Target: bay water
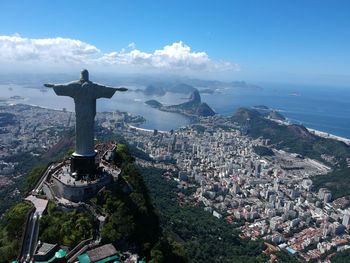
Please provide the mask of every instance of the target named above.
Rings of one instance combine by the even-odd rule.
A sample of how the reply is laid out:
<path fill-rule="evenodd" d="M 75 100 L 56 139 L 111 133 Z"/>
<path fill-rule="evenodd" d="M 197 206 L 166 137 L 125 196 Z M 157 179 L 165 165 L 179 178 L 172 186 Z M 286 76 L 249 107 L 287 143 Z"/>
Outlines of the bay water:
<path fill-rule="evenodd" d="M 207 103 L 218 113 L 227 116 L 232 115 L 240 107 L 250 107 L 260 105 L 264 105 L 277 110 L 292 122 L 302 124 L 307 127 L 319 130 L 339 136 L 343 137 L 350 138 L 350 87 L 337 87 L 315 86 L 267 83 L 262 83 L 257 87 L 249 87 L 239 88 L 233 87 L 221 88 L 217 90 L 212 94 L 201 94 L 203 102 Z M 167 93 L 163 96 L 146 96 L 141 92 L 130 91 L 125 93 L 117 92 L 112 99 L 99 99 L 97 103 L 97 111 L 124 111 L 143 116 L 146 118 L 146 122 L 141 125 L 142 128 L 164 130 L 168 131 L 189 124 L 189 119 L 183 115 L 160 111 L 145 104 L 144 102 L 151 99 L 155 99 L 166 105 L 182 103 L 188 99 L 189 95 L 171 93 Z M 29 88 L 16 85 L 0 85 L 0 100 L 6 100 L 14 96 L 19 96 L 23 98 L 15 97 L 8 102 L 13 103 L 21 103 L 56 109 L 61 109 L 65 108 L 70 111 L 74 111 L 74 104 L 72 99 L 67 97 L 59 97 L 55 95 L 52 89 L 40 88 Z M 144 87 L 129 86 L 129 90 L 136 90 Z"/>

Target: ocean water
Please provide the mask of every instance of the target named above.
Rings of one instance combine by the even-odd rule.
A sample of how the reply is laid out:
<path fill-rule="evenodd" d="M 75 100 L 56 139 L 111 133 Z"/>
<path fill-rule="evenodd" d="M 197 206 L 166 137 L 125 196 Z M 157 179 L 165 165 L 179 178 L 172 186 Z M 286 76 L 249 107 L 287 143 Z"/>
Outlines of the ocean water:
<path fill-rule="evenodd" d="M 323 131 L 343 137 L 350 138 L 350 87 L 332 87 L 278 84 L 262 84 L 260 88 L 255 89 L 251 88 L 229 89 L 225 90 L 221 93 L 212 96 L 208 95 L 202 95 L 203 99 L 219 113 L 225 115 L 231 115 L 240 107 L 249 107 L 259 105 L 264 105 L 277 110 L 294 123 L 302 124 L 307 127 Z"/>
<path fill-rule="evenodd" d="M 180 103 L 187 100 L 188 96 L 181 94 L 168 93 L 164 96 L 160 97 L 145 96 L 142 92 L 118 92 L 110 99 L 99 99 L 97 102 L 97 111 L 123 111 L 138 115 L 142 115 L 146 118 L 146 122 L 141 126 L 142 128 L 163 130 L 168 131 L 189 124 L 190 122 L 188 118 L 182 115 L 174 113 L 163 112 L 148 106 L 144 102 L 151 99 L 156 99 L 165 104 L 170 105 L 174 103 Z M 74 111 L 74 102 L 72 98 L 61 96 L 57 96 L 52 89 L 46 88 L 27 88 L 17 85 L 0 85 L 0 99 L 7 99 L 14 96 L 20 96 L 24 99 L 10 100 L 9 103 L 20 103 L 39 106 L 47 108 L 56 109 L 60 110 L 64 108 L 70 111 Z M 134 90 L 141 87 L 127 87 L 130 89 Z"/>
<path fill-rule="evenodd" d="M 296 85 L 275 84 L 262 83 L 259 88 L 224 88 L 217 91 L 213 94 L 202 94 L 202 101 L 206 102 L 218 113 L 227 116 L 231 115 L 240 107 L 249 107 L 259 105 L 265 105 L 271 108 L 278 110 L 292 122 L 302 124 L 307 127 L 323 131 L 347 138 L 350 138 L 350 87 L 331 87 Z M 97 111 L 112 111 L 116 110 L 125 111 L 144 116 L 147 121 L 141 126 L 145 128 L 163 130 L 169 130 L 184 126 L 190 122 L 187 118 L 179 114 L 164 112 L 152 108 L 144 103 L 146 100 L 155 99 L 165 104 L 175 104 L 187 101 L 188 95 L 169 93 L 162 97 L 152 96 L 146 96 L 142 93 L 138 92 L 126 92 L 124 93 L 116 93 L 112 99 L 102 99 L 98 100 L 97 107 Z M 0 85 L 0 98 L 8 98 L 19 94 L 23 99 L 17 100 L 13 100 L 13 103 L 23 103 L 57 109 L 65 108 L 70 111 L 74 111 L 74 104 L 72 99 L 67 97 L 57 97 L 51 89 L 27 88 L 14 85 Z M 133 90 L 143 87 L 131 87 L 127 87 Z"/>

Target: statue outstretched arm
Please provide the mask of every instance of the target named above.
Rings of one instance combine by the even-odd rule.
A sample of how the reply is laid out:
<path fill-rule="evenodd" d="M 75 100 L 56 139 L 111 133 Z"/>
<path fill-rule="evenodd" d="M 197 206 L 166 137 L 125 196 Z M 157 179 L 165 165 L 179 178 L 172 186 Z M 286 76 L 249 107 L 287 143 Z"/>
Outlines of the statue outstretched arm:
<path fill-rule="evenodd" d="M 62 84 L 44 84 L 44 86 L 49 88 L 53 88 L 57 96 L 67 96 L 74 97 L 74 96 L 76 93 L 76 88 L 80 86 L 79 85 L 77 82 L 68 82 L 70 83 Z"/>
<path fill-rule="evenodd" d="M 114 94 L 117 91 L 124 92 L 129 90 L 123 87 L 119 88 L 115 88 L 101 85 L 97 84 L 95 84 L 96 86 L 96 98 L 111 98 Z"/>

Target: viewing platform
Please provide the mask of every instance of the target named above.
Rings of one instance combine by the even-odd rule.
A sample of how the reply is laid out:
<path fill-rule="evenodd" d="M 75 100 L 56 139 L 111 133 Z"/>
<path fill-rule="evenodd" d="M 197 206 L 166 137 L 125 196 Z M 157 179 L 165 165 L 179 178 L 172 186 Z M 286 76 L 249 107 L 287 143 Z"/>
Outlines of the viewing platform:
<path fill-rule="evenodd" d="M 48 191 L 51 193 L 46 193 L 47 196 L 51 196 L 58 199 L 65 199 L 74 202 L 81 202 L 95 195 L 101 188 L 117 181 L 121 172 L 120 168 L 111 163 L 116 146 L 115 144 L 102 144 L 96 146 L 97 155 L 96 158 L 96 169 L 94 169 L 94 173 L 82 174 L 78 177 L 71 171 L 71 159 L 65 160 L 58 164 L 55 169 L 48 171 L 46 182 L 48 186 L 47 188 L 43 188 L 44 192 Z"/>

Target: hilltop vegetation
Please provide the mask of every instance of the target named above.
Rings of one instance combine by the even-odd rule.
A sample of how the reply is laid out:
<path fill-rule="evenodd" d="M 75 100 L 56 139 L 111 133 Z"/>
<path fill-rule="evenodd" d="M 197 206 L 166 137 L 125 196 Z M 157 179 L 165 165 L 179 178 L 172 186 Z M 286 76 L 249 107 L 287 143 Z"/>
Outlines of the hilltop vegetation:
<path fill-rule="evenodd" d="M 30 203 L 25 202 L 21 202 L 16 205 L 10 209 L 0 221 L 0 262 L 9 262 L 17 257 L 20 248 L 20 244 L 27 215 L 33 207 Z"/>
<path fill-rule="evenodd" d="M 345 168 L 341 169 L 337 169 L 325 175 L 320 175 L 313 178 L 313 183 L 315 188 L 318 189 L 324 187 L 325 187 L 332 191 L 333 198 L 335 199 L 341 197 L 346 196 L 350 198 L 350 186 L 349 188 L 350 180 L 350 168 Z"/>
<path fill-rule="evenodd" d="M 274 153 L 270 148 L 262 146 L 254 146 L 253 149 L 255 153 L 261 156 L 273 156 L 274 154 Z"/>
<path fill-rule="evenodd" d="M 40 240 L 50 243 L 64 245 L 72 248 L 77 245 L 81 241 L 92 237 L 93 229 L 94 224 L 92 215 L 88 214 L 85 212 L 78 212 L 77 210 L 73 210 L 68 212 L 60 209 L 52 202 L 49 202 L 48 207 L 46 212 L 43 216 L 40 221 Z"/>
<path fill-rule="evenodd" d="M 337 252 L 335 256 L 333 257 L 331 257 L 331 262 L 334 263 L 348 263 L 350 259 L 350 251 L 349 249 L 341 252 Z"/>
<path fill-rule="evenodd" d="M 234 226 L 230 225 L 223 219 L 218 219 L 211 214 L 204 211 L 202 207 L 187 205 L 180 206 L 177 200 L 177 196 L 180 191 L 174 181 L 167 181 L 162 176 L 162 170 L 156 169 L 147 169 L 143 168 L 143 173 L 145 181 L 160 219 L 161 225 L 164 229 L 167 235 L 174 237 L 184 248 L 190 262 L 196 263 L 207 262 L 215 262 L 219 263 L 228 262 L 250 262 L 254 263 L 263 262 L 267 262 L 268 257 L 262 253 L 264 246 L 262 241 L 253 241 L 246 239 L 243 240 L 239 238 L 239 233 Z"/>
<path fill-rule="evenodd" d="M 159 219 L 155 212 L 141 173 L 134 163 L 134 158 L 130 155 L 128 147 L 123 144 L 119 144 L 115 152 L 114 163 L 122 167 L 122 173 L 120 178 L 118 184 L 112 185 L 101 191 L 98 194 L 92 201 L 97 207 L 107 215 L 106 222 L 102 230 L 101 235 L 103 243 L 113 243 L 120 249 L 130 250 L 131 247 L 142 257 L 148 260 L 147 262 L 186 262 L 184 251 L 180 244 L 164 234 L 159 224 Z"/>

